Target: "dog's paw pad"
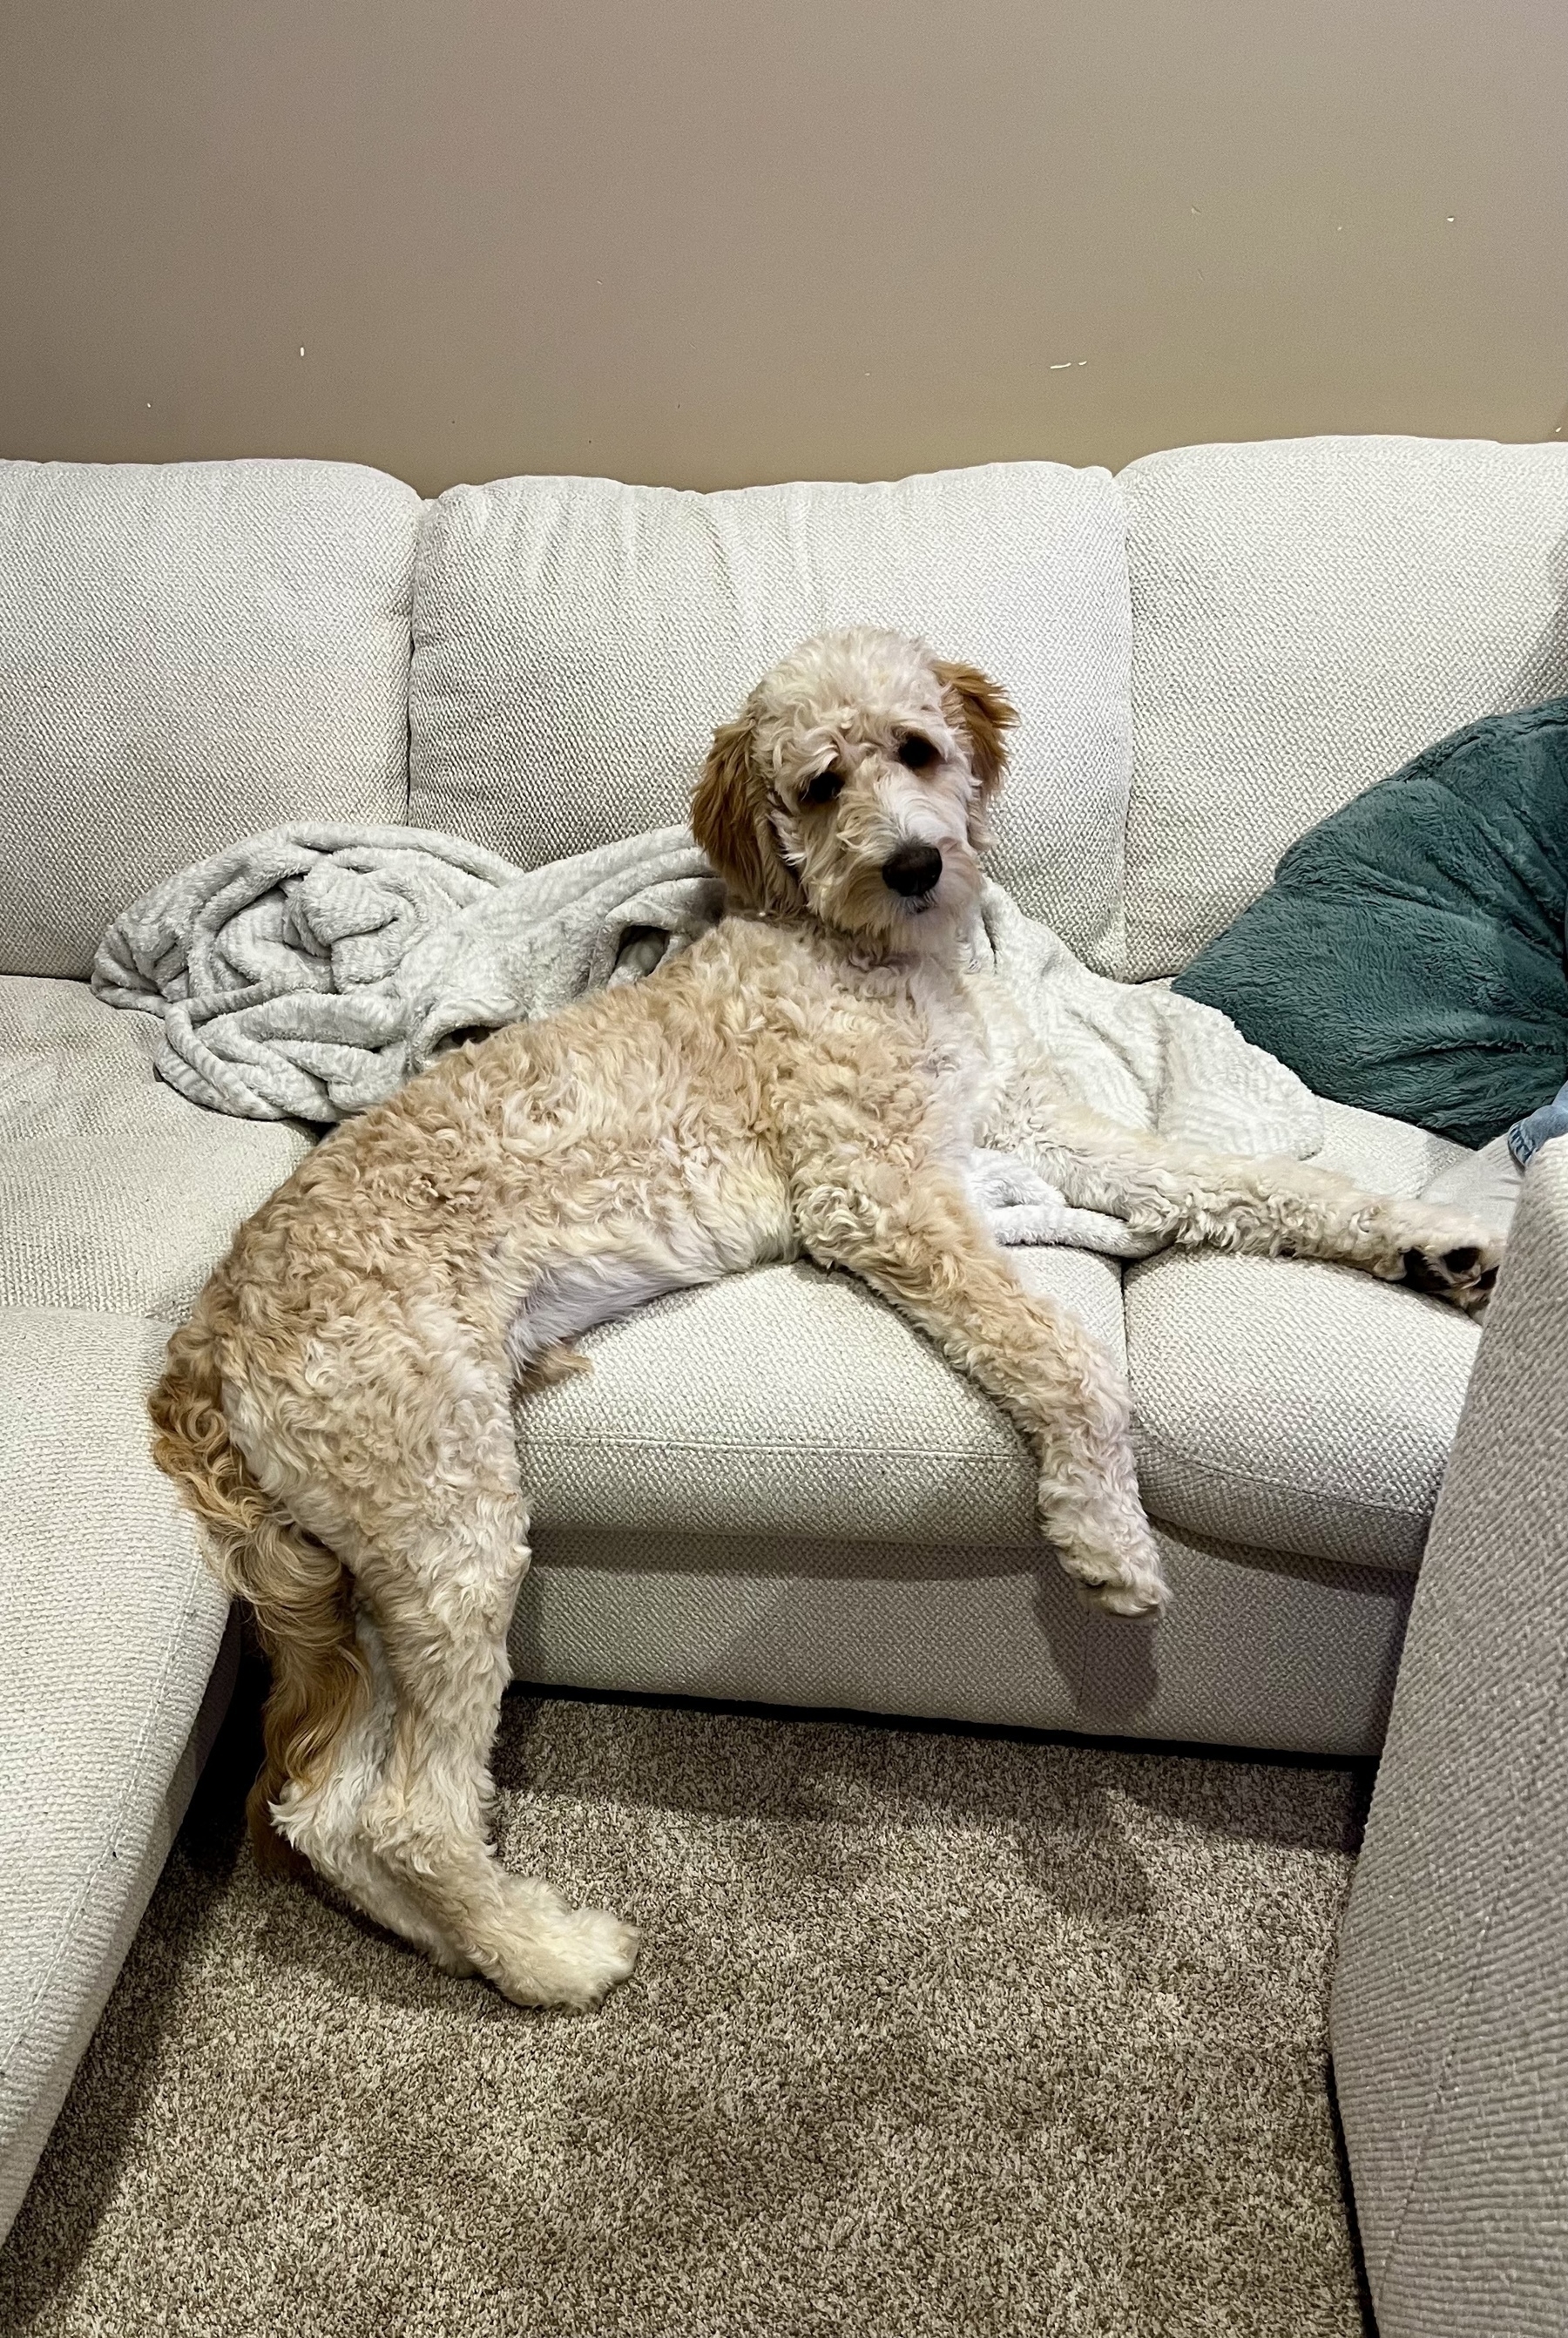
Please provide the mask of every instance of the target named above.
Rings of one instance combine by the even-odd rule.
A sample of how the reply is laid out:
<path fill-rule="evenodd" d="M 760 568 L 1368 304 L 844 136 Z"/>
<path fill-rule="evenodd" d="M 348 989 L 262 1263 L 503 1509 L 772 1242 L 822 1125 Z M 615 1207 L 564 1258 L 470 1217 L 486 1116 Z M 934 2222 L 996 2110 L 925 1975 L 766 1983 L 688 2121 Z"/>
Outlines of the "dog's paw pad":
<path fill-rule="evenodd" d="M 1439 1295 L 1445 1292 L 1451 1278 L 1422 1250 L 1412 1247 L 1403 1252 L 1404 1281 L 1414 1289 L 1426 1293 Z"/>
<path fill-rule="evenodd" d="M 1500 1254 L 1499 1246 L 1488 1241 L 1462 1243 L 1441 1248 L 1435 1245 L 1407 1247 L 1402 1254 L 1403 1279 L 1411 1289 L 1443 1300 L 1466 1312 L 1475 1312 L 1485 1304 L 1496 1282 Z"/>

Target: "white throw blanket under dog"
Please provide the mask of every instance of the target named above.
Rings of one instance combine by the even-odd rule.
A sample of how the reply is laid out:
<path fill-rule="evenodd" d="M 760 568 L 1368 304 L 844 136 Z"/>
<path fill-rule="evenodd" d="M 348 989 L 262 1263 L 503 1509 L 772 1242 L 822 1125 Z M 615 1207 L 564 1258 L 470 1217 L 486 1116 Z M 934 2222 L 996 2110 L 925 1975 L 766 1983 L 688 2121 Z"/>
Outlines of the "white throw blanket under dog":
<path fill-rule="evenodd" d="M 114 920 L 97 953 L 92 987 L 106 1002 L 162 1017 L 158 1074 L 193 1102 L 235 1115 L 334 1123 L 381 1102 L 456 1038 L 554 1012 L 592 989 L 637 978 L 711 927 L 723 912 L 724 889 L 684 828 L 643 834 L 531 872 L 451 836 L 413 829 L 296 826 L 267 831 L 163 882 Z M 994 974 L 1084 1102 L 1122 1123 L 1236 1153 L 1310 1155 L 1324 1141 L 1318 1102 L 1289 1070 L 1249 1044 L 1223 1015 L 1157 985 L 1119 985 L 1087 971 L 1051 930 L 1026 917 L 997 885 L 985 887 L 971 945 L 976 963 Z M 977 1155 L 974 1190 L 1004 1242 L 1068 1244 L 1134 1257 L 1156 1246 L 1112 1218 L 1075 1209 L 1025 1165 L 1000 1154 Z"/>

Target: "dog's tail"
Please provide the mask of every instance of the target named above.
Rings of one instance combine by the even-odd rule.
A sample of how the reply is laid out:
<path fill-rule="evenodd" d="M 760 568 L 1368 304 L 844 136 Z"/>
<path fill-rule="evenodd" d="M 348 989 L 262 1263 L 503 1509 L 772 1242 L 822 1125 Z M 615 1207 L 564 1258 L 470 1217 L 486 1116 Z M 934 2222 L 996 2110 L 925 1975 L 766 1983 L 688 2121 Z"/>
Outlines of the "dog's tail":
<path fill-rule="evenodd" d="M 206 1530 L 209 1563 L 227 1592 L 249 1602 L 272 1668 L 272 1684 L 263 1716 L 264 1762 L 246 1804 L 253 1840 L 268 1864 L 295 1864 L 271 1824 L 270 1808 L 290 1781 L 307 1788 L 321 1780 L 335 1744 L 352 1718 L 367 1688 L 366 1668 L 357 1645 L 348 1575 L 333 1551 L 302 1529 L 260 1486 L 232 1442 L 223 1407 L 216 1330 L 208 1300 L 170 1341 L 164 1371 L 148 1403 L 154 1428 L 152 1456 Z"/>

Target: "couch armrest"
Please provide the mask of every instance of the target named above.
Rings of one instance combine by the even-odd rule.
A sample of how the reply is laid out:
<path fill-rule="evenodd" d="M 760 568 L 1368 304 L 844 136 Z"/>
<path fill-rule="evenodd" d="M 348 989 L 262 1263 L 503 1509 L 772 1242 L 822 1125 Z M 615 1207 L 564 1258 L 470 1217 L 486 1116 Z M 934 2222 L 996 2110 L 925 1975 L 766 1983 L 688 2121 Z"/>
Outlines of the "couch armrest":
<path fill-rule="evenodd" d="M 1367 2264 L 1382 2338 L 1536 2338 L 1568 2331 L 1568 1141 L 1539 1153 L 1525 1180 L 1510 1253 L 1486 1324 L 1417 1586 L 1379 1778 L 1342 1934 L 1331 2018 L 1337 2082 Z"/>

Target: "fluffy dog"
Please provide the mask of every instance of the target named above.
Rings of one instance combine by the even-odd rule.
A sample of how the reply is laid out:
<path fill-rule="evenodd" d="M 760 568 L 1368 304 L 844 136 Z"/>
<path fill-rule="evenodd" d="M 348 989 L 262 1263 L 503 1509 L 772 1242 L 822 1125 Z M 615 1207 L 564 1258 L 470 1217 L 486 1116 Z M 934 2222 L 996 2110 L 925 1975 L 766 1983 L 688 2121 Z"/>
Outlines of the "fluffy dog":
<path fill-rule="evenodd" d="M 453 1051 L 381 1106 L 334 1131 L 244 1227 L 172 1345 L 152 1407 L 156 1456 L 206 1528 L 220 1580 L 252 1605 L 274 1671 L 252 1821 L 281 1836 L 362 1909 L 456 1972 L 478 1971 L 517 2002 L 590 2005 L 632 1968 L 637 1936 L 610 1913 L 569 1909 L 545 1883 L 504 1871 L 488 1839 L 489 1754 L 507 1669 L 506 1632 L 530 1552 L 512 1401 L 516 1391 L 583 1365 L 575 1336 L 657 1294 L 800 1255 L 862 1276 L 1010 1414 L 1038 1460 L 1041 1528 L 1085 1595 L 1123 1616 L 1158 1608 L 1166 1592 L 1137 1493 L 1123 1383 L 1069 1312 L 1021 1287 L 978 1213 L 969 1181 L 981 1139 L 1023 1152 L 1070 1200 L 1175 1242 L 1338 1261 L 1478 1307 L 1494 1278 L 1498 1246 L 1454 1214 L 1367 1194 L 1309 1167 L 1178 1150 L 1085 1111 L 964 967 L 960 938 L 976 898 L 985 810 L 1002 779 L 1011 708 L 986 678 L 897 634 L 862 629 L 811 641 L 779 664 L 715 740 L 693 801 L 693 830 L 730 889 L 724 922 L 648 978 Z"/>

